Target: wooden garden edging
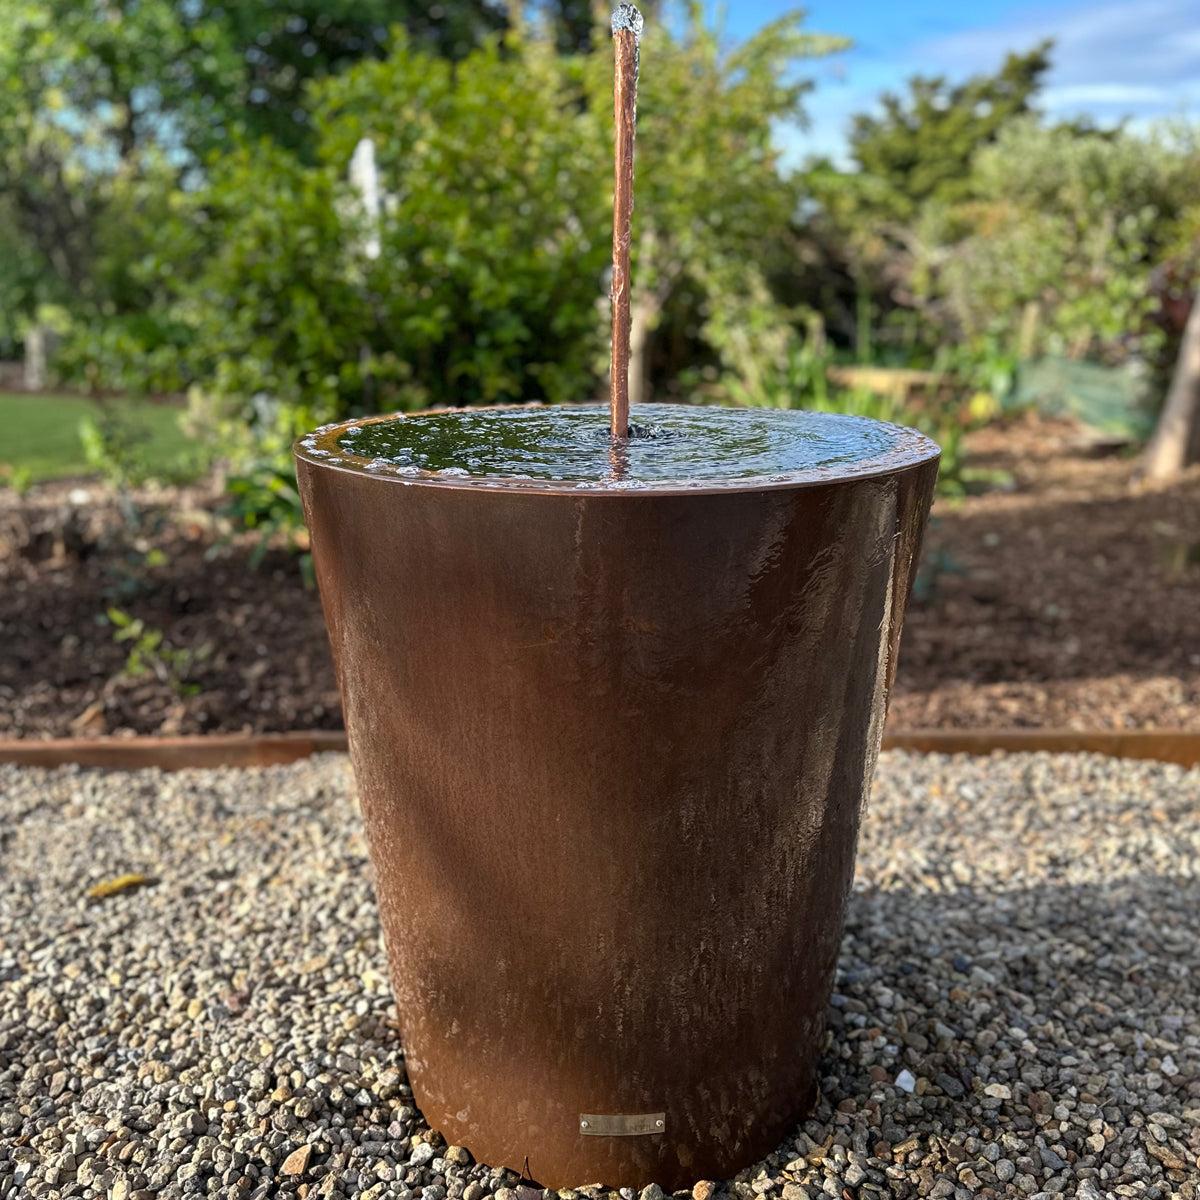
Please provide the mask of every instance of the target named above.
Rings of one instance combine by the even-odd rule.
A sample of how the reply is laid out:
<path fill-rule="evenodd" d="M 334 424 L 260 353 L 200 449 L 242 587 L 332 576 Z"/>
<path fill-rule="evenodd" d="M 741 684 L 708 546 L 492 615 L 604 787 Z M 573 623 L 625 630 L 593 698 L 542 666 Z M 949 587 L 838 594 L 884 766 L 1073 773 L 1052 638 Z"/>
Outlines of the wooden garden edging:
<path fill-rule="evenodd" d="M 312 731 L 307 733 L 178 737 L 93 738 L 0 740 L 0 762 L 45 767 L 69 764 L 117 769 L 156 768 L 171 770 L 192 767 L 240 767 L 285 764 L 323 751 L 346 751 L 347 741 L 343 731 Z M 1084 731 L 1045 729 L 896 730 L 885 733 L 884 748 L 927 753 L 985 755 L 995 751 L 1022 752 L 1043 751 L 1057 753 L 1088 752 L 1119 758 L 1150 759 L 1190 766 L 1200 765 L 1200 732 L 1165 730 L 1113 731 Z"/>
<path fill-rule="evenodd" d="M 884 749 L 898 749 L 924 753 L 986 755 L 996 751 L 1070 753 L 1088 752 L 1116 758 L 1149 759 L 1189 766 L 1200 765 L 1200 733 L 1176 730 L 1082 731 L 1059 729 L 919 729 L 884 732 Z"/>
<path fill-rule="evenodd" d="M 346 751 L 347 737 L 343 731 L 313 731 L 308 733 L 208 735 L 181 737 L 81 738 L 41 740 L 0 740 L 0 762 L 49 767 L 67 764 L 122 769 L 157 767 L 166 770 L 194 767 L 241 767 L 286 764 L 322 751 Z"/>

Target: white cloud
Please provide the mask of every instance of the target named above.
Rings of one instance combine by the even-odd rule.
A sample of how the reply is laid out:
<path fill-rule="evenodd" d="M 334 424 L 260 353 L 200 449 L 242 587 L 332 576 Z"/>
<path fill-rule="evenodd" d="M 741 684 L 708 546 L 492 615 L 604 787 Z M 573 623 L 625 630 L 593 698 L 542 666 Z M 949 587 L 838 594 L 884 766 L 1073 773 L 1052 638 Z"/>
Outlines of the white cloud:
<path fill-rule="evenodd" d="M 1200 83 L 1200 17 L 1195 0 L 1110 0 L 1106 3 L 1048 11 L 1045 7 L 996 25 L 931 40 L 915 48 L 908 57 L 915 62 L 937 64 L 937 69 L 963 74 L 995 69 L 1005 50 L 1025 50 L 1043 38 L 1055 39 L 1054 69 L 1049 83 L 1070 103 L 1172 104 L 1172 84 L 1189 90 Z M 1132 89 L 1123 94 L 1116 91 L 1071 94 L 1073 88 Z"/>
<path fill-rule="evenodd" d="M 1087 116 L 1105 123 L 1131 118 L 1134 129 L 1159 116 L 1200 116 L 1200 0 L 1107 0 L 1083 6 L 1078 0 L 1051 0 L 978 28 L 916 40 L 883 56 L 858 47 L 843 58 L 844 77 L 818 76 L 818 89 L 805 100 L 813 125 L 808 131 L 779 129 L 776 138 L 790 164 L 818 152 L 843 161 L 850 114 L 877 110 L 880 90 L 905 91 L 905 80 L 913 74 L 944 75 L 955 82 L 973 74 L 996 71 L 1008 51 L 1026 51 L 1042 40 L 1053 39 L 1052 68 L 1040 98 L 1041 107 L 1054 117 Z"/>
<path fill-rule="evenodd" d="M 1083 83 L 1046 88 L 1041 95 L 1041 103 L 1050 110 L 1096 106 L 1137 106 L 1148 105 L 1169 106 L 1174 102 L 1175 94 L 1171 87 L 1144 84 L 1101 83 L 1091 84 Z"/>

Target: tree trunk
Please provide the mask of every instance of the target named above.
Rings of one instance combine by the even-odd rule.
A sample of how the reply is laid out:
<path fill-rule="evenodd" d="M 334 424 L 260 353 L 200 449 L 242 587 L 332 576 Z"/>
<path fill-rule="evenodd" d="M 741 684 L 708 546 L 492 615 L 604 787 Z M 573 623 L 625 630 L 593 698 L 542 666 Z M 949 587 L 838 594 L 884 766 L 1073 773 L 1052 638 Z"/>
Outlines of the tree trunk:
<path fill-rule="evenodd" d="M 637 261 L 638 271 L 642 278 L 657 279 L 656 286 L 631 287 L 629 389 L 630 404 L 643 403 L 650 399 L 648 348 L 651 333 L 655 327 L 671 294 L 678 269 L 671 262 L 659 262 L 659 241 L 652 225 L 644 231 L 639 239 Z M 640 7 L 645 11 L 644 2 Z"/>
<path fill-rule="evenodd" d="M 1149 480 L 1166 480 L 1177 474 L 1191 463 L 1200 460 L 1200 292 L 1193 300 L 1191 311 L 1184 333 L 1166 401 L 1154 434 L 1144 454 L 1140 477 Z"/>
<path fill-rule="evenodd" d="M 631 405 L 644 402 L 648 399 L 649 387 L 647 350 L 650 331 L 661 309 L 657 296 L 650 294 L 639 297 L 635 292 L 631 309 L 629 380 L 629 399 Z"/>

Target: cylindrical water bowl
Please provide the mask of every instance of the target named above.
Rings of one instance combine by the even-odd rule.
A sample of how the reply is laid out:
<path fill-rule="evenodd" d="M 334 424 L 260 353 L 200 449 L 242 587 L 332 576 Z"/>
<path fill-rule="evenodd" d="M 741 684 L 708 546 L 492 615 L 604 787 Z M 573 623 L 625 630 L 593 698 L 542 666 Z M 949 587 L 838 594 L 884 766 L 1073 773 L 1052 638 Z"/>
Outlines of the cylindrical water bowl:
<path fill-rule="evenodd" d="M 429 1124 L 485 1162 L 522 1169 L 544 1186 L 678 1186 L 731 1174 L 773 1148 L 813 1102 L 815 1070 L 853 870 L 859 820 L 877 756 L 904 608 L 937 470 L 937 446 L 914 433 L 878 460 L 760 480 L 647 488 L 373 473 L 339 450 L 340 426 L 297 445 L 297 469 L 346 716 L 412 1090 Z"/>

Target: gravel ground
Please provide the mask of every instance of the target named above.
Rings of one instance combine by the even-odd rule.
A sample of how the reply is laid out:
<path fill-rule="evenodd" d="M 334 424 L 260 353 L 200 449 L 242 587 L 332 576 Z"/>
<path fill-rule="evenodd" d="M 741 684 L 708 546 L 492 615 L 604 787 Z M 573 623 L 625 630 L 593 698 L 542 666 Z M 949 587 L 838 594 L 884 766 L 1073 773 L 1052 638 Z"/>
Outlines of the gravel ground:
<path fill-rule="evenodd" d="M 0 768 L 0 1197 L 306 1197 L 541 1200 L 512 1173 L 478 1164 L 423 1125 L 406 1088 L 347 760 L 326 755 L 286 768 L 164 774 Z M 1200 771 L 1082 756 L 1001 756 L 979 760 L 884 754 L 864 834 L 822 1069 L 820 1108 L 775 1153 L 729 1182 L 696 1184 L 696 1200 L 986 1196 L 1197 1197 L 1200 1176 Z M 130 871 L 151 881 L 96 899 L 87 890 Z M 662 1200 L 655 1185 L 640 1200 Z"/>

